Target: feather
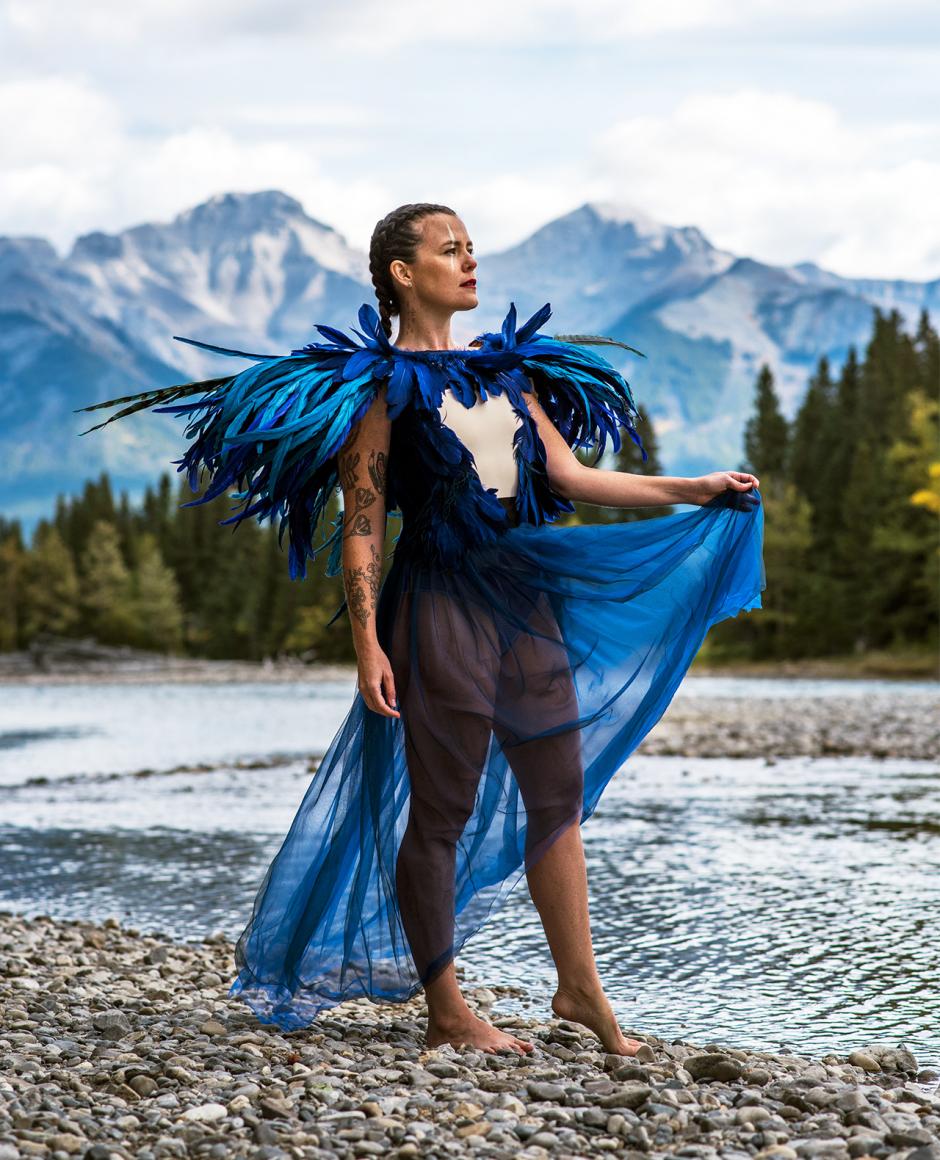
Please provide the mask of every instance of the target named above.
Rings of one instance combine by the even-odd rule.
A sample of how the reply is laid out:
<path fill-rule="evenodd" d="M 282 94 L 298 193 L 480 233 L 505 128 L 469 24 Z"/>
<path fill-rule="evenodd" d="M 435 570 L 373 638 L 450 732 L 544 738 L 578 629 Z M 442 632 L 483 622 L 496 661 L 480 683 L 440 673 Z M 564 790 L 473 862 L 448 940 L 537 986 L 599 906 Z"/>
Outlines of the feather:
<path fill-rule="evenodd" d="M 548 302 L 519 328 L 513 302 L 498 333 L 478 335 L 471 346 L 445 359 L 436 351 L 400 351 L 388 341 L 375 308 L 364 302 L 358 313 L 360 343 L 333 327 L 315 324 L 322 339 L 281 356 L 253 354 L 176 336 L 178 340 L 218 354 L 251 359 L 255 364 L 232 375 L 150 390 L 77 408 L 84 412 L 115 405 L 123 408 L 82 435 L 146 408 L 185 418 L 188 446 L 176 463 L 194 493 L 207 473 L 204 493 L 180 506 L 196 506 L 228 493 L 234 509 L 220 524 L 237 526 L 248 518 L 276 523 L 279 544 L 287 535 L 290 577 L 305 578 L 307 561 L 329 548 L 326 576 L 342 571 L 343 512 L 320 534 L 329 503 L 339 488 L 338 452 L 384 387 L 388 416 L 393 422 L 411 409 L 415 412 L 413 454 L 388 471 L 388 516 L 394 516 L 398 493 L 407 509 L 407 538 L 432 557 L 453 564 L 468 547 L 492 541 L 510 527 L 504 508 L 481 483 L 471 454 L 454 432 L 440 423 L 437 408 L 447 388 L 465 405 L 504 391 L 522 418 L 513 440 L 519 483 L 517 502 L 523 521 L 538 524 L 575 509 L 572 503 L 552 490 L 548 479 L 544 444 L 520 394 L 533 383 L 547 412 L 572 447 L 596 445 L 601 453 L 609 437 L 618 448 L 620 426 L 643 448 L 634 424 L 638 416 L 629 385 L 605 359 L 578 346 L 578 342 L 629 346 L 601 336 L 546 336 L 537 332 L 552 314 Z"/>
<path fill-rule="evenodd" d="M 231 381 L 231 376 L 218 378 L 148 390 L 134 395 L 123 396 L 74 409 L 75 413 L 94 410 L 129 402 L 133 404 L 111 416 L 106 420 L 78 434 L 83 435 L 100 429 L 113 421 L 150 408 L 156 403 L 169 402 L 194 394 L 212 392 Z"/>
<path fill-rule="evenodd" d="M 206 343 L 201 341 L 174 335 L 174 339 L 209 351 L 229 356 L 246 358 L 260 361 L 271 360 L 281 357 L 276 355 L 249 353 Z"/>
<path fill-rule="evenodd" d="M 643 357 L 648 357 L 642 352 L 627 344 L 606 336 L 574 334 L 570 335 L 553 335 L 553 341 L 575 344 L 598 345 L 605 344 L 616 345 Z"/>
<path fill-rule="evenodd" d="M 516 338 L 517 342 L 522 343 L 528 342 L 537 331 L 541 325 L 548 320 L 552 313 L 550 303 L 546 303 L 520 328 L 516 331 Z"/>
<path fill-rule="evenodd" d="M 536 318 L 547 321 L 551 311 L 547 302 L 516 334 L 513 325 L 516 313 L 511 309 L 499 336 L 487 335 L 491 346 L 500 344 L 504 352 L 511 351 L 520 359 L 522 369 L 531 376 L 542 406 L 572 448 L 596 446 L 600 457 L 610 437 L 616 451 L 621 447 L 618 427 L 626 428 L 632 439 L 640 448 L 644 462 L 649 458 L 636 429 L 639 415 L 629 384 L 609 362 L 598 354 L 580 349 L 575 344 L 538 334 L 532 324 Z M 601 336 L 574 336 L 621 346 L 627 345 Z M 524 333 L 525 341 L 518 341 Z"/>

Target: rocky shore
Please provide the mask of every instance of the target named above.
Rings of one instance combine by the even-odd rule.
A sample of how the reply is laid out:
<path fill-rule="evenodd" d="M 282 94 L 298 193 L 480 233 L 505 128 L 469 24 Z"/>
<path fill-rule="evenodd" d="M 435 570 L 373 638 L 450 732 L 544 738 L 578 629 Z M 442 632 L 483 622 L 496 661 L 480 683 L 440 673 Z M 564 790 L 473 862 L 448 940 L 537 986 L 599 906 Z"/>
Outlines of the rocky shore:
<path fill-rule="evenodd" d="M 587 1029 L 555 1019 L 490 1015 L 492 1005 L 515 988 L 469 988 L 468 996 L 478 1013 L 537 1045 L 529 1056 L 484 1054 L 450 1047 L 425 1050 L 423 1002 L 379 1007 L 361 999 L 323 1013 L 311 1029 L 285 1034 L 259 1023 L 243 1002 L 226 997 L 233 967 L 231 943 L 219 934 L 201 943 L 184 943 L 122 927 L 112 918 L 99 925 L 0 913 L 0 1160 L 24 1157 L 157 1160 L 170 1157 L 333 1158 L 479 1155 L 499 1157 L 653 1157 L 863 1160 L 940 1160 L 940 1075 L 920 1069 L 911 1053 L 889 1044 L 861 1044 L 848 1056 L 809 1057 L 741 1050 L 729 1044 L 663 1040 L 637 1027 L 624 1030 L 649 1045 L 643 1061 L 608 1055 Z"/>
<path fill-rule="evenodd" d="M 936 692 L 854 693 L 850 683 L 845 695 L 775 697 L 767 682 L 755 687 L 751 695 L 739 697 L 689 695 L 688 685 L 696 679 L 689 676 L 658 724 L 641 743 L 637 753 L 654 756 L 765 758 L 852 756 L 940 760 L 940 686 Z"/>

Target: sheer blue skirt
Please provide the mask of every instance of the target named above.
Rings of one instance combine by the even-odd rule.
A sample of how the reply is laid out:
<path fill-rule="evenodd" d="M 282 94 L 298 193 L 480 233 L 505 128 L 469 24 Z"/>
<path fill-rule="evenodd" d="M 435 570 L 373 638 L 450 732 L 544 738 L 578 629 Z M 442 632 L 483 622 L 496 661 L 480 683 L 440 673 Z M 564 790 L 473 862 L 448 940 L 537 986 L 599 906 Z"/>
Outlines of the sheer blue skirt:
<path fill-rule="evenodd" d="M 712 624 L 760 605 L 764 587 L 763 508 L 756 489 L 747 508 L 733 492 L 716 503 L 660 518 L 604 525 L 511 527 L 497 543 L 472 550 L 456 569 L 436 567 L 407 546 L 404 530 L 378 597 L 378 640 L 392 662 L 400 719 L 370 711 L 359 692 L 312 779 L 286 836 L 261 883 L 250 920 L 235 947 L 238 974 L 228 993 L 242 997 L 261 1021 L 289 1030 L 308 1026 L 321 1010 L 353 997 L 405 1002 L 434 978 L 484 924 L 525 872 L 571 824 L 590 818 L 606 785 L 665 711 Z"/>

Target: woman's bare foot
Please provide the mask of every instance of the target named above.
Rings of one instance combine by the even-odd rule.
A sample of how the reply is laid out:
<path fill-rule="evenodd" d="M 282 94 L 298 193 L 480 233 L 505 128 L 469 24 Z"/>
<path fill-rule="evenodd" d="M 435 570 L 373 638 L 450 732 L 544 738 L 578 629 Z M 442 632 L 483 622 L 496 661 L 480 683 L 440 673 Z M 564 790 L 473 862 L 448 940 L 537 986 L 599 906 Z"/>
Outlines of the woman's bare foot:
<path fill-rule="evenodd" d="M 534 1050 L 534 1044 L 501 1031 L 468 1010 L 464 1015 L 445 1020 L 429 1017 L 425 1046 L 432 1048 L 448 1043 L 456 1047 L 466 1045 L 475 1047 L 486 1053 L 496 1053 L 510 1051 L 524 1055 Z"/>
<path fill-rule="evenodd" d="M 624 1037 L 609 1001 L 601 988 L 589 991 L 570 991 L 559 987 L 554 996 L 551 1005 L 554 1012 L 559 1018 L 584 1025 L 597 1035 L 606 1050 L 613 1054 L 635 1057 L 643 1061 L 652 1061 L 655 1057 L 649 1045 Z"/>

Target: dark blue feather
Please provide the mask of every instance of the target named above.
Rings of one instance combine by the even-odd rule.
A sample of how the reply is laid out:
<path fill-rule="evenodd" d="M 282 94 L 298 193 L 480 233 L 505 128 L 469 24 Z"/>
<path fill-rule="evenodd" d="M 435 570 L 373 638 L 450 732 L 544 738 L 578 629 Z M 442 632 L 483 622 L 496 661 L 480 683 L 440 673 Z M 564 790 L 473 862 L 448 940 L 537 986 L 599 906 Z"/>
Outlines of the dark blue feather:
<path fill-rule="evenodd" d="M 415 462 L 395 465 L 399 473 L 413 472 L 423 503 L 408 515 L 408 535 L 419 538 L 432 557 L 453 562 L 462 550 L 505 533 L 507 515 L 491 490 L 483 487 L 469 451 L 452 430 L 441 423 L 437 410 L 446 389 L 461 406 L 505 392 L 522 419 L 512 441 L 518 474 L 517 503 L 522 521 L 539 524 L 574 510 L 574 505 L 550 488 L 544 447 L 520 392 L 534 388 L 547 413 L 571 447 L 620 447 L 620 428 L 626 430 L 648 458 L 634 425 L 638 416 L 629 385 L 608 362 L 596 354 L 537 333 L 552 312 L 548 302 L 519 328 L 513 302 L 499 332 L 478 335 L 475 347 L 455 352 L 401 351 L 388 341 L 375 308 L 364 302 L 358 313 L 362 344 L 333 327 L 315 324 L 325 343 L 312 343 L 282 356 L 252 354 L 175 336 L 179 340 L 216 353 L 256 360 L 256 364 L 230 377 L 178 385 L 92 405 L 85 410 L 126 402 L 132 405 L 107 421 L 145 408 L 185 417 L 186 451 L 176 463 L 195 493 L 206 474 L 208 478 L 203 494 L 181 506 L 193 506 L 229 493 L 235 511 L 220 523 L 236 525 L 249 518 L 276 523 L 279 543 L 287 536 L 289 572 L 294 579 L 306 576 L 306 563 L 328 548 L 327 576 L 341 572 L 343 517 L 340 511 L 329 529 L 320 530 L 330 500 L 339 490 L 337 453 L 384 387 L 389 419 L 397 420 L 411 408 L 424 419 Z M 389 467 L 390 500 L 394 498 L 393 471 Z M 193 401 L 178 401 L 192 394 L 202 395 Z"/>

